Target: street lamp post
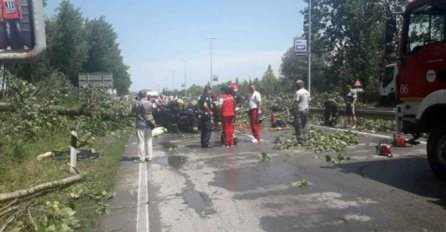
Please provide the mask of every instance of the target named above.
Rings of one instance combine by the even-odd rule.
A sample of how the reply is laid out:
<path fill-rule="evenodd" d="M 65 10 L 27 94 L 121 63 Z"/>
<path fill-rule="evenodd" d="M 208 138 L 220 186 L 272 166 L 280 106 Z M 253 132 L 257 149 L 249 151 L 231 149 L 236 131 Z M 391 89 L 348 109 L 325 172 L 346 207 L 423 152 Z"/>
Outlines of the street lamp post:
<path fill-rule="evenodd" d="M 308 38 L 308 91 L 311 92 L 311 75 L 312 59 L 311 61 L 312 55 L 311 47 L 312 39 L 312 34 L 311 36 L 312 28 L 312 21 L 311 23 L 312 15 L 312 0 L 309 0 L 309 16 L 308 23 L 309 21 Z"/>
<path fill-rule="evenodd" d="M 176 90 L 175 89 L 175 72 L 176 71 L 172 70 L 172 91 Z"/>
<path fill-rule="evenodd" d="M 189 61 L 185 59 L 182 60 L 182 61 L 184 64 L 184 85 L 185 95 L 187 95 L 187 76 L 186 63 Z"/>
<path fill-rule="evenodd" d="M 212 86 L 213 78 L 213 48 L 212 43 L 213 45 L 213 40 L 217 39 L 214 37 L 207 37 L 206 40 L 207 38 L 210 42 L 210 86 Z"/>

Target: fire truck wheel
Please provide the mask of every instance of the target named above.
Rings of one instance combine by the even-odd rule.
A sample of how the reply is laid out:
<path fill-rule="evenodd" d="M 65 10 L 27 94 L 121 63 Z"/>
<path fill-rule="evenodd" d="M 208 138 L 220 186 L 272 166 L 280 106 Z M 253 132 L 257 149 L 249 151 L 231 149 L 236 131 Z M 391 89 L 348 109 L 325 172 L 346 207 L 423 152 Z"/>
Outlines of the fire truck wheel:
<path fill-rule="evenodd" d="M 427 149 L 427 153 L 429 164 L 434 173 L 442 180 L 446 182 L 446 130 L 435 130 L 430 134 L 428 138 Z"/>

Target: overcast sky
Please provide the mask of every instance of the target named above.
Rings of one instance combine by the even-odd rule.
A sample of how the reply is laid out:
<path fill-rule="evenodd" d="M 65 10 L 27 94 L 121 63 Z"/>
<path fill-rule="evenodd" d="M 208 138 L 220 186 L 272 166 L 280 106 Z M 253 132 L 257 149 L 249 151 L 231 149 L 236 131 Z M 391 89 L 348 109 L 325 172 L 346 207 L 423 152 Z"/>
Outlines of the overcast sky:
<path fill-rule="evenodd" d="M 187 83 L 189 87 L 193 83 L 202 85 L 208 82 L 210 78 L 210 45 L 206 37 L 211 36 L 217 38 L 213 42 L 213 74 L 219 76 L 220 81 L 235 80 L 236 76 L 241 80 L 249 78 L 261 77 L 270 63 L 277 76 L 281 62 L 281 57 L 292 45 L 294 36 L 302 34 L 303 16 L 298 12 L 306 6 L 302 0 L 142 0 L 135 1 L 99 0 L 71 0 L 73 4 L 80 8 L 85 17 L 94 18 L 103 15 L 114 27 L 119 36 L 120 47 L 126 64 L 130 66 L 130 70 L 132 82 L 131 90 L 137 90 L 143 88 L 180 88 L 185 79 L 183 58 L 187 60 Z M 61 0 L 48 0 L 47 15 L 53 15 Z"/>

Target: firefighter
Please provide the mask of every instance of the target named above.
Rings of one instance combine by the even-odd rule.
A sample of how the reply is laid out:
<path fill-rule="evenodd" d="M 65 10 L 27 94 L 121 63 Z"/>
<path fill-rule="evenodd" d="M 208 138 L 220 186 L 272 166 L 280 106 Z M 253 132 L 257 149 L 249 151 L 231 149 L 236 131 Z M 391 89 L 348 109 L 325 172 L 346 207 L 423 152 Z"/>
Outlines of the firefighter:
<path fill-rule="evenodd" d="M 251 85 L 249 88 L 251 93 L 251 95 L 249 98 L 249 112 L 250 124 L 252 132 L 254 137 L 252 140 L 253 143 L 257 143 L 260 142 L 260 130 L 259 119 L 259 115 L 261 112 L 262 102 L 260 93 L 257 91 L 255 85 Z"/>
<path fill-rule="evenodd" d="M 233 95 L 232 94 L 233 91 L 228 87 L 224 88 L 224 93 L 221 97 L 221 107 L 220 111 L 221 119 L 224 144 L 225 147 L 230 147 L 233 145 L 235 145 L 234 140 L 234 132 L 235 110 L 235 100 Z"/>
<path fill-rule="evenodd" d="M 203 91 L 203 95 L 200 97 L 198 105 L 200 114 L 201 114 L 201 123 L 200 127 L 201 131 L 201 140 L 200 140 L 202 149 L 203 148 L 209 148 L 211 147 L 209 142 L 212 132 L 212 103 L 211 94 L 212 90 L 210 86 L 206 86 Z"/>
<path fill-rule="evenodd" d="M 234 97 L 235 104 L 234 111 L 234 121 L 233 126 L 235 126 L 235 124 L 237 117 L 237 106 L 240 102 L 240 99 L 238 95 L 237 96 L 238 91 L 238 87 L 236 83 L 233 83 L 229 85 L 229 88 L 233 97 Z M 232 134 L 234 135 L 233 137 L 234 145 L 237 145 L 238 141 L 237 137 L 235 133 Z M 235 132 L 235 129 L 234 130 Z"/>

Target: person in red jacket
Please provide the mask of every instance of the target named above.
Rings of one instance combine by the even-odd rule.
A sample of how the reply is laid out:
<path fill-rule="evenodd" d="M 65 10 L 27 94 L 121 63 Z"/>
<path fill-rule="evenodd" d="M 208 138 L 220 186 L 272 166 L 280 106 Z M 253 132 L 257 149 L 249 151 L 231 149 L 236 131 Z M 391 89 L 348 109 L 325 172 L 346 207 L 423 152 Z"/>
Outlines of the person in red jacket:
<path fill-rule="evenodd" d="M 4 21 L 6 29 L 6 34 L 7 42 L 6 49 L 11 51 L 11 46 L 17 47 L 19 48 L 28 49 L 24 42 L 23 36 L 22 35 L 20 22 L 22 18 L 21 5 L 20 0 L 0 0 L 0 4 L 1 4 L 0 8 L 1 14 L 0 21 Z"/>
<path fill-rule="evenodd" d="M 235 100 L 232 94 L 232 90 L 229 88 L 225 88 L 224 91 L 224 95 L 221 96 L 221 106 L 220 115 L 223 133 L 224 139 L 223 137 L 224 146 L 229 147 L 233 145 L 235 145 L 234 140 L 234 132 L 235 110 Z"/>

